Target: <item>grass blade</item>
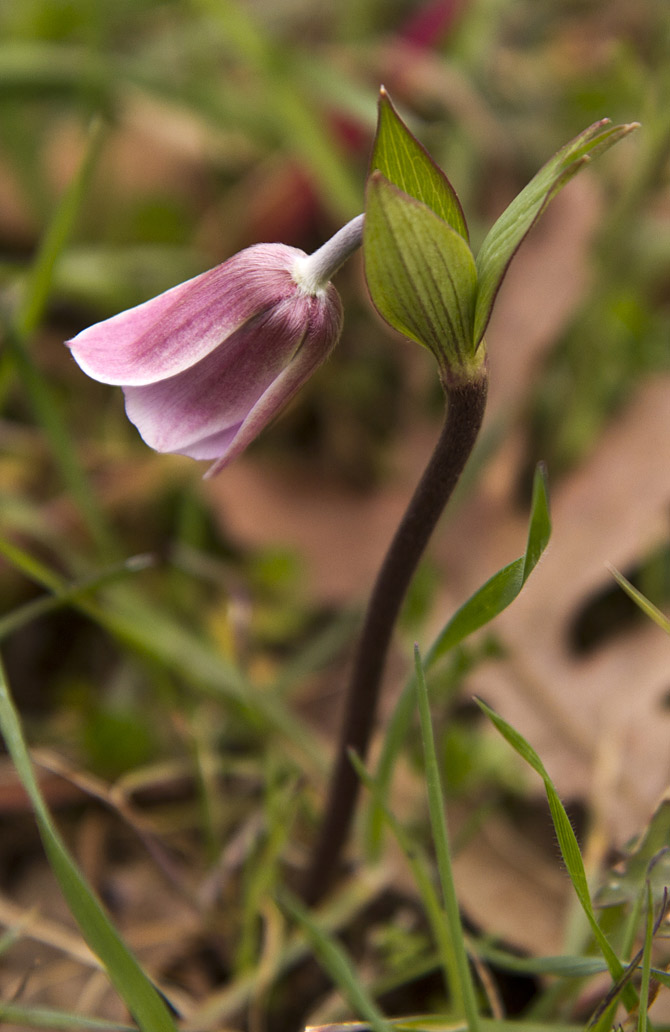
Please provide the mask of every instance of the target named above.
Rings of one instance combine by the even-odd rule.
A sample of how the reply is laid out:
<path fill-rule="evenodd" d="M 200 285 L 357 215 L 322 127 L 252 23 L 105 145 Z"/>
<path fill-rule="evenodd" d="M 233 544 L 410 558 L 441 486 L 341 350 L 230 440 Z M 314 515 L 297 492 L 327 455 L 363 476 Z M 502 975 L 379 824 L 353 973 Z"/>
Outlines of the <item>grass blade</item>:
<path fill-rule="evenodd" d="M 278 902 L 282 909 L 300 926 L 307 937 L 318 960 L 348 1000 L 354 1012 L 364 1018 L 374 1032 L 390 1032 L 389 1026 L 383 1014 L 357 976 L 353 964 L 340 944 L 318 924 L 303 905 L 284 889 L 278 895 Z"/>
<path fill-rule="evenodd" d="M 663 630 L 670 635 L 670 620 L 613 566 L 608 564 L 609 569 L 619 585 L 647 616 L 651 619 Z"/>
<path fill-rule="evenodd" d="M 432 728 L 427 689 L 420 654 L 415 645 L 416 689 L 425 761 L 426 783 L 432 831 L 447 922 L 455 954 L 458 973 L 458 983 L 450 986 L 456 1009 L 460 1007 L 467 1020 L 469 1032 L 479 1032 L 479 1017 L 475 991 L 466 950 L 460 914 L 453 877 L 443 795 Z"/>
<path fill-rule="evenodd" d="M 384 817 L 405 857 L 412 874 L 438 950 L 448 993 L 452 985 L 459 982 L 456 954 L 443 909 L 434 886 L 424 853 L 417 842 L 411 840 L 408 834 L 392 813 L 378 798 L 378 789 L 375 779 L 368 773 L 357 755 L 350 751 L 350 759 L 358 775 L 381 807 Z"/>
<path fill-rule="evenodd" d="M 477 700 L 479 706 L 502 735 L 522 758 L 539 774 L 543 781 L 559 846 L 568 874 L 596 941 L 605 959 L 612 978 L 617 982 L 624 974 L 624 968 L 599 925 L 592 905 L 585 868 L 577 840 L 568 816 L 548 773 L 538 755 L 522 735 L 508 724 L 504 719 L 481 700 Z M 623 994 L 629 1010 L 636 1006 L 637 999 L 632 986 L 626 986 Z"/>
<path fill-rule="evenodd" d="M 48 859 L 71 911 L 86 941 L 106 969 L 111 981 L 144 1032 L 177 1032 L 162 997 L 147 977 L 110 922 L 67 850 L 51 819 L 35 777 L 17 712 L 14 706 L 4 674 L 0 667 L 0 729 L 13 762 L 34 809 L 41 837 Z"/>
<path fill-rule="evenodd" d="M 13 1003 L 0 1002 L 0 1022 L 4 1025 L 5 1023 L 39 1029 L 45 1029 L 49 1032 L 95 1032 L 136 1032 L 136 1027 L 102 1019 L 97 1019 L 47 1008 L 23 1006 Z"/>

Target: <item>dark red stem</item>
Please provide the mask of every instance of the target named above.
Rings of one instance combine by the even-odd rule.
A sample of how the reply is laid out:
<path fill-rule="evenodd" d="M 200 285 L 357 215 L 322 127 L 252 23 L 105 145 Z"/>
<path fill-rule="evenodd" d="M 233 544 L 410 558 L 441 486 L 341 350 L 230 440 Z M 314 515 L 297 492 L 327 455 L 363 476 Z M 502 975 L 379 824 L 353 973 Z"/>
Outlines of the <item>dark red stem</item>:
<path fill-rule="evenodd" d="M 433 531 L 453 491 L 475 443 L 482 422 L 486 401 L 488 381 L 484 368 L 473 381 L 446 387 L 447 408 L 445 422 L 435 449 L 391 543 L 376 580 L 366 613 L 349 688 L 334 768 L 331 775 L 326 809 L 303 889 L 303 898 L 309 905 L 318 902 L 330 885 L 350 829 L 358 794 L 359 780 L 347 754 L 352 748 L 364 762 L 373 728 L 384 665 L 393 630 L 410 582 Z"/>

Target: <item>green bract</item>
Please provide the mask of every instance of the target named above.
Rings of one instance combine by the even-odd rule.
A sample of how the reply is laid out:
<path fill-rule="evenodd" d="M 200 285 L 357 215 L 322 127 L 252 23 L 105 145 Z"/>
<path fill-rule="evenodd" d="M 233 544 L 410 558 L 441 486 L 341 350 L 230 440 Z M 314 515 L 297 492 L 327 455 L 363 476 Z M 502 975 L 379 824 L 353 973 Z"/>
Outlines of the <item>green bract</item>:
<path fill-rule="evenodd" d="M 364 233 L 367 283 L 375 305 L 386 320 L 409 338 L 428 347 L 437 356 L 441 355 L 444 341 L 448 341 L 460 370 L 471 366 L 475 357 L 472 347 L 477 279 L 475 261 L 466 241 L 428 206 L 406 194 L 377 171 L 370 178 L 367 191 L 366 224 Z"/>
<path fill-rule="evenodd" d="M 366 276 L 371 297 L 381 316 L 394 328 L 434 352 L 444 383 L 472 380 L 485 357 L 482 341 L 499 287 L 515 252 L 551 199 L 593 155 L 605 150 L 638 125 L 612 126 L 607 119 L 594 124 L 561 149 L 537 174 L 498 219 L 486 237 L 476 260 L 468 244 L 468 231 L 458 197 L 444 174 L 402 121 L 382 87 L 379 104 L 379 115 L 368 180 L 365 227 L 363 242 Z"/>
<path fill-rule="evenodd" d="M 424 203 L 461 235 L 467 241 L 469 237 L 466 221 L 457 195 L 447 177 L 405 125 L 396 112 L 383 86 L 379 96 L 378 124 L 369 171 L 377 170 L 408 195 Z"/>

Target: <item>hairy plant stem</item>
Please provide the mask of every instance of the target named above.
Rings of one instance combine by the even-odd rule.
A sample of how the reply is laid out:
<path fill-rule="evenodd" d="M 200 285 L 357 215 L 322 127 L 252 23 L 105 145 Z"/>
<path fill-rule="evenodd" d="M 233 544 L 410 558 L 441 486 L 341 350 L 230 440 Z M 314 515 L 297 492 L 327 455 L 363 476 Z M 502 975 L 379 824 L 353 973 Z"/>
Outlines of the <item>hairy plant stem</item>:
<path fill-rule="evenodd" d="M 384 665 L 394 626 L 411 580 L 432 533 L 453 491 L 475 443 L 483 419 L 488 383 L 486 368 L 482 367 L 472 380 L 445 386 L 447 406 L 445 422 L 433 453 L 391 543 L 377 577 L 367 609 L 348 692 L 334 767 L 331 775 L 325 813 L 303 888 L 303 899 L 312 906 L 326 893 L 337 867 L 353 818 L 360 782 L 347 754 L 352 748 L 364 762 L 374 724 Z"/>

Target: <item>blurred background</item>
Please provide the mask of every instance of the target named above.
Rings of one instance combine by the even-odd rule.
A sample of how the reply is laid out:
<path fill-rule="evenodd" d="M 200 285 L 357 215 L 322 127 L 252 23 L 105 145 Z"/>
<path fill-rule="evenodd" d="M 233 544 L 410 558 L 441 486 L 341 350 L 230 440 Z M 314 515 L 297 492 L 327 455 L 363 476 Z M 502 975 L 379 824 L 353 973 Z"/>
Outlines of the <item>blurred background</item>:
<path fill-rule="evenodd" d="M 277 881 L 300 872 L 317 823 L 352 641 L 374 574 L 439 430 L 443 403 L 432 356 L 389 331 L 370 306 L 358 257 L 336 276 L 346 320 L 340 347 L 282 416 L 235 465 L 210 482 L 192 461 L 151 453 L 125 418 L 121 391 L 87 380 L 62 343 L 87 325 L 147 299 L 257 241 L 282 241 L 311 251 L 362 208 L 380 84 L 457 188 L 476 250 L 495 218 L 551 154 L 594 120 L 641 121 L 642 128 L 580 174 L 554 202 L 516 256 L 488 331 L 492 389 L 482 442 L 412 588 L 388 674 L 383 714 L 388 714 L 407 673 L 414 639 L 426 647 L 454 609 L 491 574 L 523 552 L 532 477 L 538 459 L 547 463 L 554 511 L 553 545 L 516 605 L 434 675 L 435 718 L 460 848 L 457 870 L 464 907 L 476 926 L 524 949 L 549 953 L 561 948 L 567 894 L 538 787 L 475 716 L 470 697 L 480 693 L 531 739 L 567 800 L 595 867 L 647 823 L 669 776 L 670 655 L 667 638 L 623 596 L 604 564 L 617 565 L 661 608 L 670 594 L 670 390 L 668 336 L 670 321 L 670 14 L 666 0 L 177 0 L 0 0 L 0 635 L 8 679 L 36 753 L 44 790 L 84 870 L 141 958 L 196 1028 L 263 1027 L 264 1007 L 282 1027 L 341 1012 L 320 974 L 278 991 L 270 961 L 260 988 L 247 988 L 278 920 L 269 900 Z M 8 763 L 0 768 L 0 924 L 14 936 L 0 959 L 2 994 L 115 1016 L 119 1006 L 84 955 L 54 890 L 24 795 Z M 371 973 L 398 987 L 410 960 L 419 966 L 426 941 L 402 867 L 390 857 L 357 906 L 385 905 L 354 934 Z M 394 805 L 426 834 L 416 808 L 421 786 L 415 742 L 398 766 Z M 351 855 L 368 870 L 359 836 Z"/>

